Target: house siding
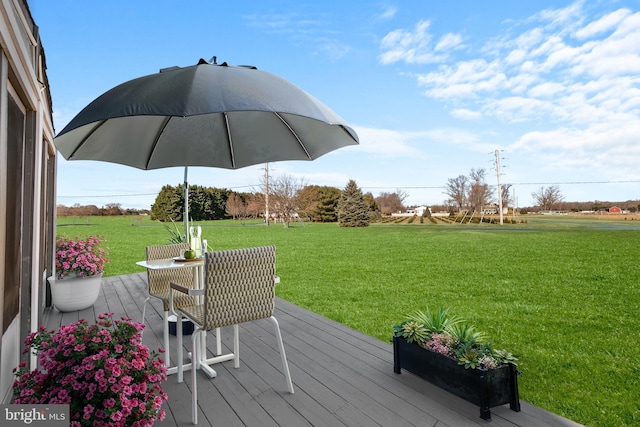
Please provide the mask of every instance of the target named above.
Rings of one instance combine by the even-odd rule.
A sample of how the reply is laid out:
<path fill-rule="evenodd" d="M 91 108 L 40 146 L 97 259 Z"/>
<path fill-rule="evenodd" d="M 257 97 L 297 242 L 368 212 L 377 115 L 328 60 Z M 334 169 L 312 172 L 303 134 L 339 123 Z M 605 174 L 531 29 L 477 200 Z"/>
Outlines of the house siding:
<path fill-rule="evenodd" d="M 0 334 L 0 404 L 11 401 L 12 370 L 22 361 L 35 363 L 35 358 L 22 354 L 21 344 L 28 333 L 36 330 L 42 319 L 43 308 L 46 303 L 46 277 L 52 269 L 53 262 L 52 251 L 55 234 L 55 186 L 56 152 L 53 143 L 54 133 L 51 112 L 51 101 L 46 74 L 46 62 L 38 31 L 25 0 L 0 0 L 0 299 Z"/>

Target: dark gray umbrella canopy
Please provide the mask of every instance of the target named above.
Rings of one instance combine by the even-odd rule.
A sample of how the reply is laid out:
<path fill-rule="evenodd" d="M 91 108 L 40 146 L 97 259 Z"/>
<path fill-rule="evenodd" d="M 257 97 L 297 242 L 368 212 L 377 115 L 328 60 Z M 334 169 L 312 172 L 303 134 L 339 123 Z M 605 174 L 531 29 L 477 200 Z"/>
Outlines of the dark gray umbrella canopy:
<path fill-rule="evenodd" d="M 234 169 L 262 163 L 284 160 L 312 160 L 340 147 L 358 144 L 358 137 L 345 121 L 320 101 L 286 80 L 255 68 L 212 64 L 201 59 L 198 65 L 170 70 L 128 81 L 104 93 L 81 111 L 55 138 L 55 144 L 65 159 L 72 160 L 96 160 L 123 164 L 146 170 L 177 166 L 201 166 Z"/>

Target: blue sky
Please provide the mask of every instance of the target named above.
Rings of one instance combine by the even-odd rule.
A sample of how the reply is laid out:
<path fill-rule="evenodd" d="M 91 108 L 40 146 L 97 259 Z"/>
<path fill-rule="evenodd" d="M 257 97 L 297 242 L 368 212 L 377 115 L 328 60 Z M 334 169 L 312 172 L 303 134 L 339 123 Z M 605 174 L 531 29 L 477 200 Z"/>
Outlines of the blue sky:
<path fill-rule="evenodd" d="M 279 162 L 270 165 L 272 175 L 290 175 L 311 184 L 344 188 L 350 178 L 372 195 L 400 190 L 408 194 L 406 204 L 442 204 L 447 197 L 442 188 L 449 179 L 485 167 L 489 185 L 497 184 L 494 151 L 500 149 L 501 183 L 512 183 L 519 206 L 532 206 L 531 192 L 556 184 L 567 201 L 620 201 L 640 199 L 640 0 L 578 1 L 542 0 L 519 2 L 509 0 L 436 2 L 432 1 L 292 1 L 118 0 L 91 2 L 76 0 L 30 0 L 31 10 L 40 31 L 46 54 L 56 134 L 90 101 L 118 84 L 172 65 L 189 66 L 214 56 L 233 65 L 252 65 L 285 78 L 324 102 L 346 120 L 359 134 L 360 145 L 334 151 L 312 162 Z M 66 161 L 59 156 L 58 203 L 67 205 L 120 203 L 124 207 L 149 208 L 163 184 L 179 185 L 185 176 L 182 167 L 147 171 L 102 162 Z M 257 190 L 264 165 L 230 171 L 210 168 L 189 168 L 190 183 L 239 191 Z"/>

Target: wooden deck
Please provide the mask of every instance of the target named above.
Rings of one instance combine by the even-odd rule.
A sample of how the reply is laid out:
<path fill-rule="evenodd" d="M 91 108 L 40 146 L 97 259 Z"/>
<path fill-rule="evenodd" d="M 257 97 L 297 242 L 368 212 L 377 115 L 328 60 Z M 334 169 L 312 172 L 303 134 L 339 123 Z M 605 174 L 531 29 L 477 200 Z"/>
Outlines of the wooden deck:
<path fill-rule="evenodd" d="M 287 392 L 272 325 L 267 320 L 241 325 L 241 361 L 239 369 L 234 369 L 231 361 L 215 365 L 218 376 L 211 380 L 202 372 L 198 373 L 199 425 L 220 427 L 239 426 L 329 426 L 432 426 L 436 427 L 455 426 L 579 426 L 577 424 L 522 401 L 522 412 L 512 412 L 507 405 L 491 409 L 493 421 L 488 422 L 479 418 L 479 408 L 437 388 L 409 373 L 394 374 L 392 346 L 277 298 L 275 315 L 280 323 L 295 391 L 293 395 Z M 50 329 L 84 318 L 92 321 L 98 313 L 112 312 L 116 315 L 140 319 L 143 302 L 146 296 L 146 273 L 103 278 L 102 294 L 95 307 L 79 312 L 63 314 L 52 308 L 45 315 L 46 326 Z M 168 417 L 156 426 L 191 426 L 191 382 L 189 373 L 180 385 L 173 374 L 163 386 L 169 397 L 165 407 Z M 147 328 L 144 335 L 144 343 L 153 350 L 162 346 L 162 305 L 154 298 L 147 310 Z M 222 330 L 223 346 L 229 347 L 232 335 L 231 330 Z M 209 352 L 216 346 L 212 336 L 208 341 Z M 175 357 L 175 347 L 170 356 Z"/>

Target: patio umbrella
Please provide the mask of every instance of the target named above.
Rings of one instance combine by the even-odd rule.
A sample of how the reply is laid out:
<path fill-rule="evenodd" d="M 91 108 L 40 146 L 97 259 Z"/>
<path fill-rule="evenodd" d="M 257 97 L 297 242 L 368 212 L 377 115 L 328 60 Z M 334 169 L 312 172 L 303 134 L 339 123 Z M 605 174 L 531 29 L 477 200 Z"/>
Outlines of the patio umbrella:
<path fill-rule="evenodd" d="M 257 164 L 285 160 L 312 160 L 341 147 L 358 144 L 357 134 L 344 120 L 319 100 L 281 77 L 260 70 L 252 66 L 231 66 L 226 63 L 217 64 L 214 56 L 211 62 L 201 59 L 197 65 L 186 67 L 172 67 L 155 74 L 131 80 L 111 89 L 86 106 L 55 138 L 55 145 L 66 160 L 98 160 L 132 166 L 144 170 L 180 166 L 185 166 L 185 235 L 188 221 L 187 166 L 202 166 L 235 169 Z"/>

